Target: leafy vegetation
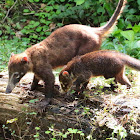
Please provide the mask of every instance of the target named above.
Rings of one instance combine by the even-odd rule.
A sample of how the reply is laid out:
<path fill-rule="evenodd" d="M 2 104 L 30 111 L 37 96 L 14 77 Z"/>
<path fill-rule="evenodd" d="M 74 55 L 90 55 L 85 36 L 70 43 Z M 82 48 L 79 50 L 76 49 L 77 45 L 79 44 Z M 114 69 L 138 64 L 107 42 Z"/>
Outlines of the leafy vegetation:
<path fill-rule="evenodd" d="M 1 51 L 0 56 L 0 71 L 4 69 L 7 65 L 9 58 L 12 52 L 16 53 L 20 53 L 24 51 L 28 46 L 29 40 L 28 38 L 24 38 L 21 40 L 17 39 L 19 38 L 13 37 L 13 40 L 7 40 L 6 36 L 5 39 L 1 39 L 0 42 L 0 53 Z"/>
<path fill-rule="evenodd" d="M 53 140 L 64 140 L 68 138 L 71 138 L 69 139 L 73 140 L 74 136 L 75 135 L 79 135 L 81 139 L 85 140 L 84 139 L 84 135 L 86 135 L 81 131 L 77 129 L 69 128 L 66 130 L 62 130 L 62 131 L 55 129 L 53 125 L 47 128 L 49 129 L 45 131 L 41 130 L 42 128 L 38 126 L 35 126 L 34 129 L 34 133 L 32 134 L 30 134 L 29 130 L 31 129 L 28 127 L 31 127 L 33 122 L 31 122 L 27 121 L 26 123 L 27 131 L 24 132 L 23 135 L 20 135 L 20 130 L 16 133 L 14 129 L 13 131 L 9 126 L 8 128 L 8 124 L 12 124 L 17 126 L 15 127 L 22 129 L 22 127 L 18 126 L 18 122 L 17 124 L 18 119 L 16 118 L 12 118 L 14 119 L 8 120 L 7 121 L 6 125 L 4 125 L 2 126 L 5 134 L 7 133 L 7 130 L 9 130 L 10 134 L 14 139 L 18 138 L 20 140 L 24 140 L 28 135 L 28 138 L 36 140 L 40 140 L 43 136 L 43 134 L 45 139 L 47 138 Z M 34 118 L 37 114 L 36 112 L 30 112 L 32 113 L 28 113 L 27 118 L 27 120 L 30 120 Z M 18 133 L 19 135 L 17 135 Z"/>
<path fill-rule="evenodd" d="M 108 38 L 103 42 L 102 47 L 104 49 L 111 49 L 119 51 L 123 53 L 125 53 L 137 58 L 138 59 L 140 59 L 140 24 L 138 25 L 135 24 L 132 28 L 132 25 L 128 25 L 127 29 L 130 29 L 125 31 L 124 31 L 120 29 L 117 28 L 119 27 L 116 27 L 113 33 L 112 33 L 110 38 Z"/>

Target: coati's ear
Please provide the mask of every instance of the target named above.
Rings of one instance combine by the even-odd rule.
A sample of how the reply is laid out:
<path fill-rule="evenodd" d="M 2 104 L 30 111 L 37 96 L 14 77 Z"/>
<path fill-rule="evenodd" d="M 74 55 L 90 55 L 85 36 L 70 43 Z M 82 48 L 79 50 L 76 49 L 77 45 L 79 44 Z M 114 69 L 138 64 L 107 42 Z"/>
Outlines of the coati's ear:
<path fill-rule="evenodd" d="M 68 77 L 69 75 L 68 71 L 63 71 L 62 74 L 63 76 Z"/>
<path fill-rule="evenodd" d="M 23 57 L 21 61 L 27 63 L 28 62 L 28 58 L 26 57 L 27 56 Z"/>
<path fill-rule="evenodd" d="M 15 54 L 12 52 L 10 57 L 14 56 Z"/>

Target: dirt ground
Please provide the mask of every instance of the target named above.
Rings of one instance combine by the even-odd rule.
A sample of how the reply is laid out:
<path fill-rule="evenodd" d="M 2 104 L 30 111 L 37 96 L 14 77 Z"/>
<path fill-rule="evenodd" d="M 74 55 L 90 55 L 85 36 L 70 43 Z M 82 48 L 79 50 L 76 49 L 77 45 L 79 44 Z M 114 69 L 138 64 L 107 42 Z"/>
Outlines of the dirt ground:
<path fill-rule="evenodd" d="M 115 138 L 120 139 L 124 136 L 124 139 L 140 139 L 140 72 L 132 71 L 127 75 L 132 84 L 132 88 L 127 90 L 126 86 L 120 85 L 118 83 L 118 87 L 110 87 L 111 80 L 105 80 L 102 78 L 95 78 L 91 79 L 87 89 L 79 95 L 75 95 L 73 90 L 69 91 L 69 93 L 54 95 L 54 97 L 51 101 L 50 105 L 47 106 L 43 113 L 39 113 L 38 118 L 43 118 L 44 120 L 41 124 L 42 130 L 47 130 L 50 124 L 54 124 L 55 128 L 60 130 L 70 128 L 76 128 L 83 131 L 86 135 L 87 138 L 91 137 L 91 139 L 99 139 L 103 140 L 107 138 Z M 40 103 L 44 99 L 43 90 L 43 84 L 42 80 L 40 83 L 42 86 L 35 91 L 29 91 L 33 76 L 34 75 L 30 73 L 25 76 L 16 87 L 11 94 L 6 94 L 5 91 L 8 79 L 7 71 L 2 73 L 0 73 L 0 118 L 1 122 L 0 124 L 4 124 L 7 119 L 10 119 L 18 113 L 14 112 L 23 112 L 22 107 L 28 104 L 28 108 L 32 109 L 36 112 L 40 112 Z M 56 76 L 56 85 L 59 85 L 58 76 L 58 72 L 53 72 Z"/>

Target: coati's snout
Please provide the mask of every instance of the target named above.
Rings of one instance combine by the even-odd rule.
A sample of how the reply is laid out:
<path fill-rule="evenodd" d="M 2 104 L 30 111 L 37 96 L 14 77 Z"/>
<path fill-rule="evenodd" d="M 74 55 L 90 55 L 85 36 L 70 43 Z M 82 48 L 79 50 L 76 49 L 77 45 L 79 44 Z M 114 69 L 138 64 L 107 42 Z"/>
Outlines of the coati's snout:
<path fill-rule="evenodd" d="M 12 73 L 9 73 L 9 79 L 8 84 L 6 89 L 6 93 L 11 93 L 12 91 L 20 80 L 25 74 L 26 73 L 20 72 L 16 72 Z"/>
<path fill-rule="evenodd" d="M 64 72 L 61 72 L 59 76 L 59 80 L 61 85 L 62 90 L 65 92 L 66 92 L 71 88 L 72 84 L 72 80 L 69 73 L 66 71 L 62 71 Z"/>

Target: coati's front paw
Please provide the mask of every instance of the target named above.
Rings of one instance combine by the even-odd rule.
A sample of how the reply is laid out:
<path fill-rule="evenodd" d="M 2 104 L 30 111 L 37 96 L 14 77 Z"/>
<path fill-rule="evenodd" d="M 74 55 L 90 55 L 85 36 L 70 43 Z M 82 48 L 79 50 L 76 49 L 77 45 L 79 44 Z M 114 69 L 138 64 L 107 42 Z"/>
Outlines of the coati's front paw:
<path fill-rule="evenodd" d="M 46 98 L 44 99 L 37 104 L 35 108 L 36 108 L 39 113 L 41 113 L 45 112 L 45 111 L 47 107 L 50 103 L 52 98 Z"/>

